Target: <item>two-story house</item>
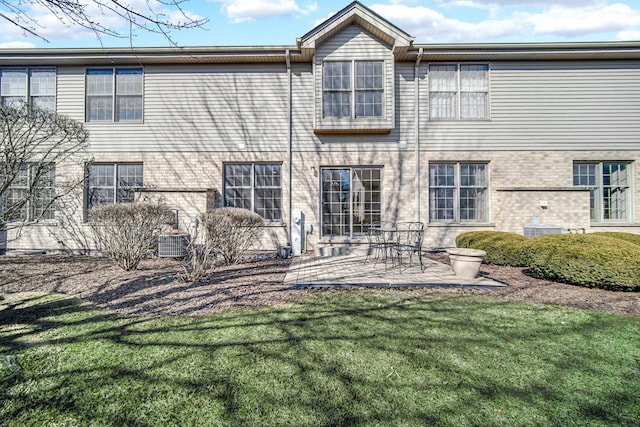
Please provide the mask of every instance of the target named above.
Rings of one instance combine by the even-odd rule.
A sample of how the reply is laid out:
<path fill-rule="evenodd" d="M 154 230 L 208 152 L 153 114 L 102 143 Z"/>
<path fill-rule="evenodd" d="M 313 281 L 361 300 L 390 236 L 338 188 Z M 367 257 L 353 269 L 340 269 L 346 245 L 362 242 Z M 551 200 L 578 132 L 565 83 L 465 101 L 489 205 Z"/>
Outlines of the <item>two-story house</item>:
<path fill-rule="evenodd" d="M 265 218 L 265 249 L 290 241 L 291 212 L 300 209 L 315 230 L 308 237 L 308 249 L 363 240 L 364 225 L 376 220 L 421 221 L 426 224 L 425 245 L 432 247 L 452 246 L 458 233 L 473 230 L 523 231 L 523 226 L 537 221 L 570 229 L 640 231 L 640 186 L 638 164 L 640 157 L 640 43 L 625 42 L 505 44 L 419 44 L 407 33 L 355 1 L 289 46 L 0 50 L 1 99 L 45 97 L 48 106 L 83 123 L 90 133 L 88 152 L 93 162 L 69 166 L 78 173 L 89 172 L 84 192 L 77 197 L 74 217 L 81 233 L 89 230 L 83 223 L 93 205 L 131 201 L 137 193 L 161 195 L 178 212 L 179 228 L 184 229 L 191 219 L 207 209 L 223 205 L 250 208 Z M 61 213 L 53 212 L 50 219 L 29 227 L 9 247 L 53 249 L 74 246 L 79 240 L 61 224 Z"/>

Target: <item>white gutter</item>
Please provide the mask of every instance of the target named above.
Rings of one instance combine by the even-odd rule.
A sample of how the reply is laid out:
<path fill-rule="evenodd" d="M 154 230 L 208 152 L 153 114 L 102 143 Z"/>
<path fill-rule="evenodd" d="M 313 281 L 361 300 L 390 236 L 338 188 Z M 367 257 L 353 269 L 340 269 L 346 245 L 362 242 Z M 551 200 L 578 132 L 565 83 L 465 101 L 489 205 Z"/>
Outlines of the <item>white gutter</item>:
<path fill-rule="evenodd" d="M 419 67 L 423 56 L 423 48 L 421 47 L 418 52 L 414 68 L 414 131 L 415 139 L 414 143 L 415 157 L 415 188 L 416 196 L 415 194 L 416 206 L 416 221 L 421 222 L 421 188 L 420 183 L 421 173 L 420 164 L 421 166 L 420 157 L 420 131 L 419 108 L 420 103 L 419 90 L 419 79 L 418 75 L 419 71 Z"/>
<path fill-rule="evenodd" d="M 292 120 L 292 78 L 290 56 L 290 50 L 286 48 L 285 57 L 287 72 L 287 106 L 288 124 L 287 129 L 288 151 L 288 209 L 287 232 L 289 244 L 292 244 L 291 234 L 292 208 L 292 198 L 293 190 L 292 179 L 293 173 L 292 160 L 293 156 L 292 152 L 293 148 L 292 133 L 292 128 L 293 124 Z"/>

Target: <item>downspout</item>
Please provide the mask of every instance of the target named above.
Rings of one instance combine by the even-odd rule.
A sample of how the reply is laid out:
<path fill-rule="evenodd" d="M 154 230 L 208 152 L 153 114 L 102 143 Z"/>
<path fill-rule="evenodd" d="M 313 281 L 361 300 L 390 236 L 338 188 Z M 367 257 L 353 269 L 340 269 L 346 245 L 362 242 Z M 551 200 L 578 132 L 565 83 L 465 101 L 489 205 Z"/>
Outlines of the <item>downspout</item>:
<path fill-rule="evenodd" d="M 419 68 L 423 54 L 423 48 L 419 48 L 414 69 L 414 129 L 415 139 L 414 143 L 415 157 L 415 180 L 416 198 L 415 196 L 416 204 L 416 221 L 421 222 L 421 190 L 420 185 L 421 181 L 420 179 L 421 175 L 420 148 L 420 134 L 419 105 L 420 101 L 419 92 L 419 76 L 418 78 Z"/>
<path fill-rule="evenodd" d="M 288 124 L 287 129 L 288 151 L 288 210 L 287 233 L 290 246 L 292 243 L 291 227 L 292 215 L 292 200 L 293 190 L 292 179 L 293 173 L 292 160 L 293 156 L 292 152 L 293 148 L 292 133 L 292 80 L 290 56 L 290 50 L 286 48 L 285 57 L 287 72 L 287 106 Z"/>

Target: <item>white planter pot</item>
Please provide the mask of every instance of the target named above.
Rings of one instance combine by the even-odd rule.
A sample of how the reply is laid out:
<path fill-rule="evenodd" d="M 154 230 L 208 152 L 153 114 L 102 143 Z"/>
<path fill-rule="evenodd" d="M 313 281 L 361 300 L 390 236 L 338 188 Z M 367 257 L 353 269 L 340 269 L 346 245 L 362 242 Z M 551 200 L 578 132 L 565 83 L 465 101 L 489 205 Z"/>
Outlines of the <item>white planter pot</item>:
<path fill-rule="evenodd" d="M 466 279 L 473 279 L 477 277 L 483 259 L 486 255 L 486 252 L 478 249 L 460 248 L 453 248 L 447 250 L 454 273 L 457 276 Z"/>

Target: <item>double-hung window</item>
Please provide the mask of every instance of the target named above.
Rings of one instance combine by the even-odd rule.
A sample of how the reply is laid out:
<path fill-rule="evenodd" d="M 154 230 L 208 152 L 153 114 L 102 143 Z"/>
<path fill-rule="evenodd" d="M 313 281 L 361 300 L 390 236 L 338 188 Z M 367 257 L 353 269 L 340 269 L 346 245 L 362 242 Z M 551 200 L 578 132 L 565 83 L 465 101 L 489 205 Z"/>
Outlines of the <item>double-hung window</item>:
<path fill-rule="evenodd" d="M 430 222 L 473 223 L 482 223 L 488 221 L 488 190 L 487 163 L 430 163 L 429 168 L 429 212 Z"/>
<path fill-rule="evenodd" d="M 46 163 L 31 163 L 23 165 L 14 173 L 14 177 L 0 203 L 0 207 L 3 211 L 3 218 L 10 220 L 35 221 L 42 219 L 54 219 L 54 212 L 53 203 L 55 199 L 55 165 Z"/>
<path fill-rule="evenodd" d="M 282 221 L 282 178 L 281 164 L 267 163 L 235 163 L 224 165 L 224 205 L 251 210 L 268 221 Z"/>
<path fill-rule="evenodd" d="M 384 74 L 383 69 L 384 61 L 357 61 L 324 61 L 323 66 L 323 117 L 345 118 L 376 117 L 383 117 L 384 107 Z"/>
<path fill-rule="evenodd" d="M 489 118 L 489 68 L 487 64 L 430 64 L 428 77 L 429 83 L 429 115 L 431 120 L 481 120 Z"/>
<path fill-rule="evenodd" d="M 18 106 L 25 104 L 48 111 L 55 111 L 56 103 L 56 73 L 55 69 L 44 69 L 34 68 L 32 69 L 4 69 L 0 70 L 0 94 L 3 106 Z"/>
<path fill-rule="evenodd" d="M 95 163 L 88 166 L 87 197 L 87 209 L 98 206 L 108 204 L 133 202 L 135 198 L 134 190 L 143 187 L 143 165 L 140 163 Z"/>
<path fill-rule="evenodd" d="M 630 186 L 631 166 L 630 162 L 575 162 L 573 166 L 573 178 L 574 186 L 585 187 L 590 190 L 590 216 L 592 222 L 631 222 L 630 214 L 631 196 Z"/>
<path fill-rule="evenodd" d="M 103 68 L 99 69 L 87 69 L 86 74 L 86 121 L 141 121 L 143 117 L 143 74 L 141 68 Z"/>

